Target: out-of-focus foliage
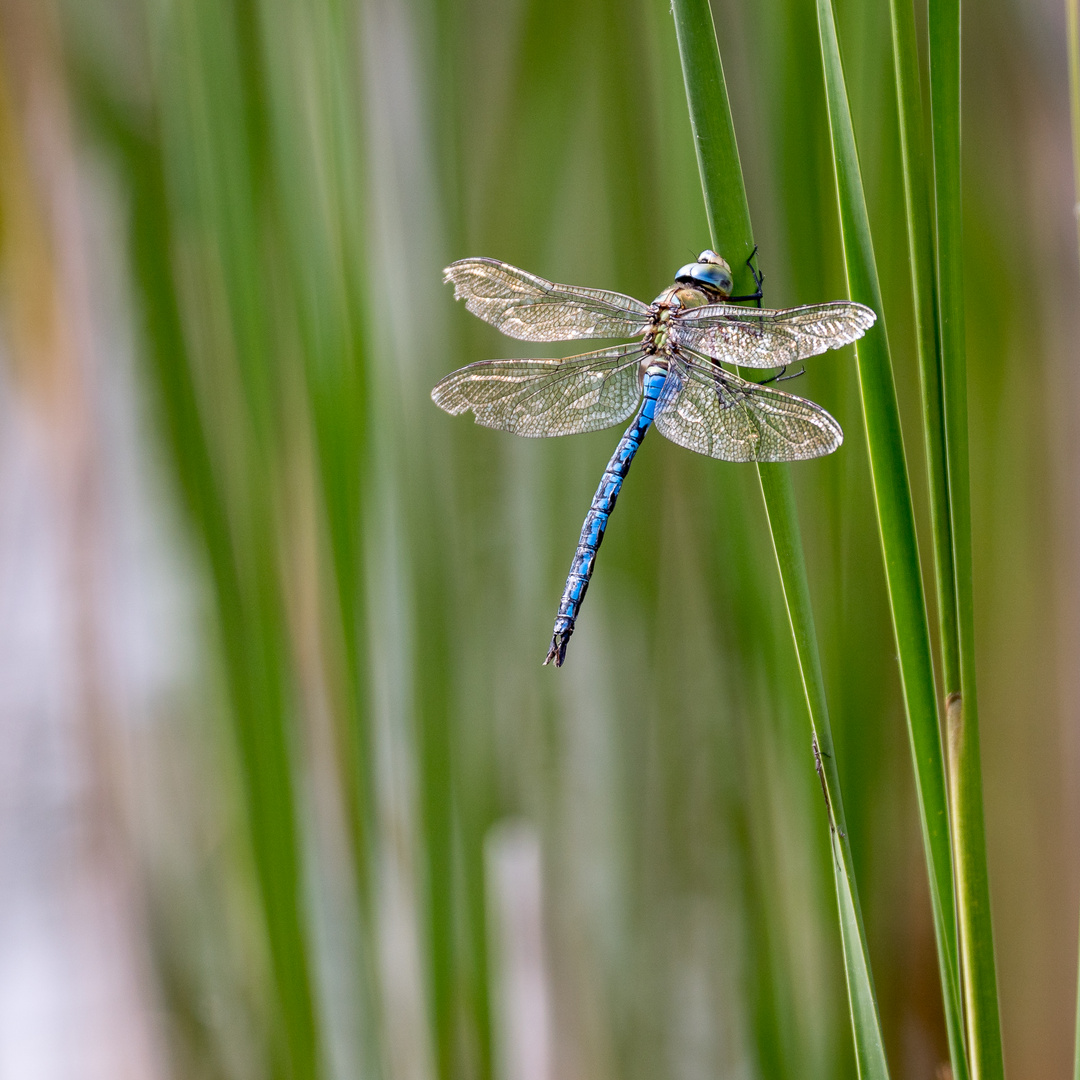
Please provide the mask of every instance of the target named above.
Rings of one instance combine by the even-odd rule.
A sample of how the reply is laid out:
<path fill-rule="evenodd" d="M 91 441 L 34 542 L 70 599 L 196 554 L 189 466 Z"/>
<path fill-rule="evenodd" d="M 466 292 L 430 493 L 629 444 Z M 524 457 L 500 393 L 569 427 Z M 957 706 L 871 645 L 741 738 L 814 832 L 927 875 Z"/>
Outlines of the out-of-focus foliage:
<path fill-rule="evenodd" d="M 708 242 L 673 28 L 664 0 L 513 0 L 5 0 L 0 6 L 0 328 L 4 360 L 2 506 L 29 506 L 17 481 L 66 509 L 41 527 L 72 553 L 56 630 L 26 639 L 44 671 L 69 626 L 87 629 L 74 720 L 56 730 L 100 790 L 81 855 L 114 900 L 120 949 L 73 963 L 137 973 L 108 1021 L 144 1048 L 140 1075 L 401 1080 L 854 1076 L 830 876 L 828 828 L 754 470 L 701 459 L 650 436 L 627 480 L 565 669 L 540 667 L 583 512 L 618 433 L 530 443 L 444 416 L 427 397 L 437 378 L 471 360 L 526 352 L 454 306 L 440 269 L 455 257 L 494 255 L 551 278 L 652 297 Z M 1073 417 L 1079 313 L 1060 5 L 1000 2 L 965 10 L 964 186 L 976 614 L 989 842 L 1007 1066 L 1014 1075 L 1065 1076 L 1075 975 L 1075 782 L 1080 524 Z M 840 418 L 847 441 L 832 458 L 793 466 L 852 843 L 892 1074 L 927 1077 L 946 1054 L 926 881 L 853 361 L 842 352 L 814 359 L 795 388 Z M 845 292 L 814 6 L 797 0 L 714 4 L 769 306 L 833 299 Z M 920 515 L 926 505 L 888 4 L 843 0 L 839 27 Z M 48 548 L 14 529 L 0 536 L 5 579 L 18 583 Z M 0 882 L 0 949 L 19 942 L 11 889 Z M 37 593 L 8 589 L 9 626 L 41 609 Z M 124 546 L 129 534 L 157 538 L 150 570 Z M 19 481 L 29 449 L 41 445 L 44 482 Z M 179 598 L 132 622 L 154 589 Z M 145 642 L 158 643 L 152 678 L 135 663 Z M 0 1032 L 10 1029 L 15 990 L 0 994 Z"/>

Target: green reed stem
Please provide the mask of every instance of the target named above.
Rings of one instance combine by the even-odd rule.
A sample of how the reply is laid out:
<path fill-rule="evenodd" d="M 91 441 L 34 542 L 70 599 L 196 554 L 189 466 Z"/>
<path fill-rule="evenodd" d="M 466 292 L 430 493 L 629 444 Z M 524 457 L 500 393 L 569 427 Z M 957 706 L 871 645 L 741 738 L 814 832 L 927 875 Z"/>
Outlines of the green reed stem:
<path fill-rule="evenodd" d="M 928 619 L 924 598 L 914 516 L 890 352 L 852 120 L 838 42 L 832 0 L 816 0 L 846 269 L 851 298 L 870 305 L 878 314 L 878 321 L 856 347 L 874 493 L 918 794 L 919 805 L 951 1047 L 958 1075 L 962 1075 L 963 1058 L 957 1035 L 956 942 L 953 920 L 952 867 L 948 826 L 949 816 Z"/>
<path fill-rule="evenodd" d="M 1067 48 L 1070 94 L 1070 109 L 1073 155 L 1075 195 L 1074 214 L 1077 225 L 1078 248 L 1080 245 L 1080 5 L 1077 0 L 1066 0 L 1067 32 Z M 1074 1080 L 1080 1080 L 1080 962 L 1078 964 L 1077 1008 L 1074 1053 Z"/>
<path fill-rule="evenodd" d="M 937 288 L 930 186 L 913 6 L 905 0 L 890 0 L 894 69 L 898 106 L 906 210 L 927 467 L 939 627 L 945 687 L 957 685 L 960 663 L 953 556 L 944 424 L 942 373 L 937 322 Z M 954 894 L 951 887 L 945 888 L 945 870 L 951 862 L 951 853 L 944 848 L 948 838 L 939 835 L 935 841 L 943 847 L 937 858 L 942 868 L 942 888 L 933 894 L 936 933 L 947 1030 L 954 1078 L 962 1080 L 969 1075 L 964 1032 Z M 928 853 L 931 837 L 923 830 Z"/>
<path fill-rule="evenodd" d="M 937 322 L 937 287 L 930 174 L 919 74 L 913 5 L 903 0 L 890 0 L 894 66 L 899 113 L 904 185 L 920 379 L 934 549 L 939 625 L 942 642 L 942 670 L 946 687 L 958 683 L 959 663 L 958 629 L 955 614 L 955 588 L 944 430 L 942 373 Z"/>
<path fill-rule="evenodd" d="M 962 980 L 970 1064 L 973 1080 L 998 1080 L 1004 1075 L 992 931 L 983 808 L 975 666 L 966 362 L 964 330 L 960 157 L 960 0 L 932 0 L 929 10 L 930 84 L 937 220 L 938 314 L 943 376 L 945 428 L 961 681 L 945 685 L 953 840 Z"/>
<path fill-rule="evenodd" d="M 759 464 L 758 470 L 812 728 L 812 736 L 828 812 L 846 974 L 857 1063 L 862 1078 L 888 1078 L 888 1070 L 845 819 L 805 563 L 790 472 L 784 465 Z M 735 291 L 753 291 L 745 261 L 754 247 L 748 204 L 711 11 L 707 0 L 674 0 L 673 9 L 694 139 L 713 245 L 726 256 L 736 275 Z"/>

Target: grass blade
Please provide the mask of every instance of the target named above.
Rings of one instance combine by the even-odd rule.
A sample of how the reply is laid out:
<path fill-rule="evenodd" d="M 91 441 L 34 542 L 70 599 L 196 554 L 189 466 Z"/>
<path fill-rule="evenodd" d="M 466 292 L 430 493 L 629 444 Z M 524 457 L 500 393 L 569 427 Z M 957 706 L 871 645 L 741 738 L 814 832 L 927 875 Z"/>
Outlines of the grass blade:
<path fill-rule="evenodd" d="M 944 679 L 946 687 L 956 683 L 959 670 L 959 646 L 955 615 L 955 593 L 942 406 L 943 394 L 937 320 L 937 287 L 931 204 L 913 7 L 904 0 L 890 0 L 895 77 L 900 121 L 900 135 L 912 281 L 928 475 Z"/>
<path fill-rule="evenodd" d="M 888 1077 L 879 1017 L 846 825 L 818 647 L 793 488 L 789 472 L 781 465 L 759 465 L 759 475 L 801 676 L 812 725 L 812 746 L 826 801 L 834 863 L 834 871 L 856 1055 L 860 1078 Z"/>
<path fill-rule="evenodd" d="M 744 264 L 754 247 L 741 165 L 711 10 L 703 0 L 676 0 L 672 5 L 691 123 L 711 236 L 729 263 L 735 276 L 735 295 L 754 292 L 748 268 Z"/>
<path fill-rule="evenodd" d="M 937 220 L 938 306 L 943 378 L 943 394 L 960 665 L 959 684 L 945 685 L 957 906 L 963 990 L 971 1072 L 975 1080 L 996 1080 L 1004 1076 L 990 907 L 983 808 L 975 668 L 966 358 L 965 354 L 960 169 L 960 0 L 934 0 L 929 9 L 930 84 Z"/>
<path fill-rule="evenodd" d="M 1078 234 L 1078 246 L 1080 246 L 1080 3 L 1076 0 L 1066 0 L 1067 30 L 1067 47 L 1070 95 L 1070 109 L 1076 201 L 1074 208 Z M 1078 963 L 1077 1009 L 1074 1048 L 1074 1080 L 1080 1080 L 1080 963 Z"/>
<path fill-rule="evenodd" d="M 781 465 L 759 465 L 759 474 L 812 727 L 815 748 L 821 747 L 820 772 L 829 814 L 840 923 L 857 1061 L 862 1078 L 889 1076 L 850 850 L 846 836 L 843 808 L 806 571 L 790 472 Z M 737 275 L 750 273 L 742 264 L 753 249 L 749 210 L 710 8 L 705 0 L 675 0 L 673 7 L 696 150 L 713 243 L 729 260 L 736 274 L 736 292 L 753 289 Z"/>
<path fill-rule="evenodd" d="M 955 968 L 952 921 L 952 867 L 948 828 L 948 809 L 927 612 L 924 599 L 910 486 L 907 472 L 893 372 L 854 133 L 831 0 L 818 0 L 817 5 L 846 269 L 850 298 L 866 303 L 879 313 L 878 322 L 856 346 L 875 500 L 915 771 L 934 918 L 939 945 L 945 951 L 941 964 L 947 1014 L 951 1012 L 950 1027 L 956 1022 L 955 992 L 949 988 Z M 955 1061 L 959 1062 L 955 1035 L 950 1036 Z"/>
<path fill-rule="evenodd" d="M 959 644 L 956 617 L 955 580 L 944 429 L 942 376 L 937 323 L 937 292 L 930 193 L 913 6 L 904 0 L 890 0 L 891 24 L 913 296 L 934 552 L 935 575 L 944 686 L 956 686 L 959 673 Z M 947 1031 L 954 1078 L 961 1080 L 968 1075 L 960 990 L 960 975 L 953 889 L 943 888 L 934 894 L 934 913 Z M 947 867 L 943 852 L 942 869 Z"/>

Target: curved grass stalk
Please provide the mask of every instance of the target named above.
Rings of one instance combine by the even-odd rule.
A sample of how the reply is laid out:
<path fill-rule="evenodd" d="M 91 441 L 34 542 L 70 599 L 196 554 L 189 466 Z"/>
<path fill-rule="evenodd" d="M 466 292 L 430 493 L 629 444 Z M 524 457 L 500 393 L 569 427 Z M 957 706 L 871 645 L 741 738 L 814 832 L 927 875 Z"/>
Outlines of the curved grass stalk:
<path fill-rule="evenodd" d="M 844 812 L 794 496 L 790 473 L 784 466 L 760 464 L 758 470 L 811 723 L 814 755 L 826 800 L 850 1008 L 859 1075 L 866 1080 L 889 1076 L 850 848 L 846 835 Z M 694 139 L 713 244 L 748 281 L 736 280 L 736 291 L 753 291 L 742 263 L 753 249 L 752 231 L 741 168 L 711 12 L 707 0 L 674 0 L 673 8 Z"/>

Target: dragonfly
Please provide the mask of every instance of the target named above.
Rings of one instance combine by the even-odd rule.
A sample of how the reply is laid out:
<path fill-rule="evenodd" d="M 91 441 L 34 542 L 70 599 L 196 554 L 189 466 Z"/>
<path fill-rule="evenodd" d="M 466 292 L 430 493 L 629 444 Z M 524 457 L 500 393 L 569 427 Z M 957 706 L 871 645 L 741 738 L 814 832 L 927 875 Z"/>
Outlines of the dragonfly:
<path fill-rule="evenodd" d="M 634 339 L 629 343 L 559 359 L 497 359 L 472 363 L 443 378 L 432 390 L 432 401 L 453 416 L 471 410 L 478 424 L 528 437 L 560 436 L 600 430 L 633 418 L 608 464 L 588 511 L 562 596 L 545 664 L 562 666 L 607 525 L 632 462 L 650 426 L 674 443 L 703 455 L 730 462 L 788 462 L 828 455 L 841 445 L 844 433 L 835 419 L 819 405 L 776 387 L 788 365 L 859 339 L 875 323 L 875 311 L 857 302 L 838 301 L 774 310 L 739 305 L 751 300 L 760 305 L 762 276 L 751 268 L 758 291 L 750 296 L 732 297 L 733 279 L 729 264 L 713 250 L 704 250 L 695 262 L 679 268 L 672 283 L 649 304 L 616 292 L 557 284 L 493 258 L 471 258 L 452 263 L 443 273 L 469 311 L 513 338 L 536 343 L 590 338 Z M 780 370 L 776 376 L 755 383 L 722 366 Z"/>

